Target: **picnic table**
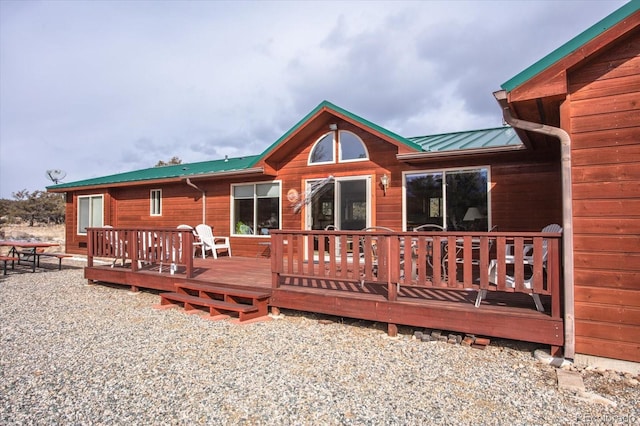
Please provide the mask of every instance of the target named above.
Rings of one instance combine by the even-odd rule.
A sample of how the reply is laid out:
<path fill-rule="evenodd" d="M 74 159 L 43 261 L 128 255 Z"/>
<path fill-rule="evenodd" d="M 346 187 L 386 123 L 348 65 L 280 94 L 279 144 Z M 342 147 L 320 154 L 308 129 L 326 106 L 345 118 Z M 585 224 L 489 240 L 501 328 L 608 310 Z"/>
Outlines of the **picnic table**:
<path fill-rule="evenodd" d="M 30 241 L 8 240 L 0 240 L 0 247 L 10 247 L 7 256 L 0 256 L 0 261 L 4 262 L 3 274 L 6 274 L 7 268 L 7 262 L 12 262 L 12 270 L 14 267 L 14 262 L 31 264 L 32 268 L 32 272 L 35 272 L 36 267 L 40 267 L 40 259 L 42 256 L 49 257 L 54 257 L 59 260 L 58 269 L 61 270 L 61 262 L 64 257 L 70 257 L 70 255 L 59 253 L 46 253 L 43 249 L 60 246 L 56 243 Z"/>

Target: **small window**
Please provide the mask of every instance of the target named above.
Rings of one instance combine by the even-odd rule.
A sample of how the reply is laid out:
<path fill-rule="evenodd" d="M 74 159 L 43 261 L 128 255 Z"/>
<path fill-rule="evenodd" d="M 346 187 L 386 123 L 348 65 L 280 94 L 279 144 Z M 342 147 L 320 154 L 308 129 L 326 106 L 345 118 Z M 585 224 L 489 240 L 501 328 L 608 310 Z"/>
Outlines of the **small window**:
<path fill-rule="evenodd" d="M 155 189 L 150 191 L 150 216 L 158 216 L 162 215 L 162 189 Z"/>
<path fill-rule="evenodd" d="M 368 159 L 368 153 L 364 144 L 360 138 L 351 132 L 345 131 L 339 131 L 339 137 L 340 155 L 339 160 L 340 162 L 351 161 L 356 161 Z"/>
<path fill-rule="evenodd" d="M 103 195 L 92 195 L 90 196 L 78 196 L 78 228 L 77 230 L 78 234 L 86 234 L 86 228 L 93 227 L 103 227 Z"/>
<path fill-rule="evenodd" d="M 309 158 L 309 164 L 319 164 L 334 163 L 334 131 L 326 134 L 317 141 L 311 151 Z"/>

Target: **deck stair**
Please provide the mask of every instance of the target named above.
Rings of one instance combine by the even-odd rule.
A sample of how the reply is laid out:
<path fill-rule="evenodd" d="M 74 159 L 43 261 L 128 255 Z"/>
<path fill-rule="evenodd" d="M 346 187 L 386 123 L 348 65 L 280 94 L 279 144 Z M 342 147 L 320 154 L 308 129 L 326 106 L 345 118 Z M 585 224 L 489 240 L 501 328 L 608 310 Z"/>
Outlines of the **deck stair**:
<path fill-rule="evenodd" d="M 187 312 L 203 308 L 208 308 L 210 316 L 214 317 L 234 312 L 238 314 L 240 322 L 265 316 L 268 314 L 268 304 L 270 296 L 269 292 L 256 291 L 213 285 L 186 282 L 175 284 L 176 292 L 160 293 L 161 305 L 182 305 Z"/>

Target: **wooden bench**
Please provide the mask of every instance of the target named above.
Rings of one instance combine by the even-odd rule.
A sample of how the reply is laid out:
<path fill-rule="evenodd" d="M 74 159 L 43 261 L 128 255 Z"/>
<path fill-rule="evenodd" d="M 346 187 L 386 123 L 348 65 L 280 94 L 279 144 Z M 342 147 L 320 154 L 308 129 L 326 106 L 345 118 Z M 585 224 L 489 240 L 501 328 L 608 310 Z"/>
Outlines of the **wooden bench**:
<path fill-rule="evenodd" d="M 41 251 L 23 250 L 18 252 L 20 259 L 16 259 L 20 262 L 21 261 L 32 263 L 32 269 L 35 273 L 35 268 L 40 266 L 40 257 L 54 257 L 58 259 L 58 270 L 61 270 L 61 263 L 64 258 L 72 257 L 73 256 L 68 254 L 62 253 L 54 253 Z M 28 259 L 32 257 L 34 259 Z"/>
<path fill-rule="evenodd" d="M 72 255 L 63 253 L 52 253 L 45 252 L 41 253 L 37 253 L 37 258 L 38 256 L 37 262 L 37 266 L 39 266 L 39 261 L 40 257 L 54 257 L 58 259 L 58 270 L 61 270 L 61 263 L 64 258 L 68 258 L 73 256 Z"/>
<path fill-rule="evenodd" d="M 12 269 L 14 269 L 14 262 L 19 260 L 18 257 L 12 256 L 10 256 L 0 255 L 0 259 L 3 263 L 3 275 L 7 275 L 7 262 L 11 261 L 12 263 Z"/>

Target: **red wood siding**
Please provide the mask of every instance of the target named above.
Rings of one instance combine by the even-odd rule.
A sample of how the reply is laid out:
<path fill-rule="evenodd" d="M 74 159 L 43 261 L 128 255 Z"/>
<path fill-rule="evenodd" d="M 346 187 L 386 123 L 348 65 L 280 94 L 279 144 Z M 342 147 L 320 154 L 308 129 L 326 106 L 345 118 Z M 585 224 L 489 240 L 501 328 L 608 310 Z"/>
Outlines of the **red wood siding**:
<path fill-rule="evenodd" d="M 576 352 L 640 362 L 640 119 L 640 33 L 633 36 L 623 41 L 579 70 L 569 74 L 569 127 L 572 138 L 572 167 L 574 216 Z"/>

